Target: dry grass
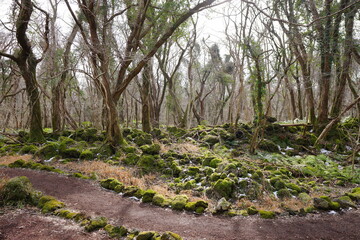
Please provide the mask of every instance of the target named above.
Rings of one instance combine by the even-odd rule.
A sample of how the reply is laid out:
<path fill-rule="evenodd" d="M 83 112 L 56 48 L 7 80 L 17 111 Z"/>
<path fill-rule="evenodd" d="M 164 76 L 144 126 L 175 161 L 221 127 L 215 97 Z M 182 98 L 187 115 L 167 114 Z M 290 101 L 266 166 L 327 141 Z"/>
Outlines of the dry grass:
<path fill-rule="evenodd" d="M 236 206 L 242 209 L 246 209 L 247 207 L 254 206 L 258 209 L 261 210 L 273 211 L 278 212 L 283 212 L 285 207 L 294 210 L 299 210 L 302 208 L 310 207 L 311 203 L 305 204 L 298 199 L 294 198 L 280 200 L 272 196 L 268 196 L 263 196 L 259 201 L 253 202 L 247 199 L 241 199 L 236 202 Z"/>
<path fill-rule="evenodd" d="M 171 149 L 175 150 L 182 154 L 187 153 L 193 154 L 197 154 L 201 151 L 200 150 L 199 146 L 196 145 L 192 143 L 186 142 L 188 143 L 179 143 L 173 144 L 171 145 Z"/>
<path fill-rule="evenodd" d="M 23 161 L 28 161 L 32 159 L 32 157 L 34 156 L 26 154 L 28 155 L 20 155 L 6 156 L 0 157 L 0 164 L 7 165 L 16 161 L 20 159 L 25 160 Z"/>
<path fill-rule="evenodd" d="M 145 189 L 151 188 L 159 193 L 166 195 L 173 195 L 169 191 L 165 183 L 161 182 L 156 174 L 150 174 L 142 176 L 138 176 L 136 169 L 121 167 L 108 164 L 101 161 L 86 161 L 82 162 L 72 162 L 65 165 L 66 168 L 74 170 L 88 174 L 96 173 L 98 177 L 103 179 L 108 178 L 113 178 L 117 179 L 122 182 L 126 185 L 134 185 L 139 187 Z"/>

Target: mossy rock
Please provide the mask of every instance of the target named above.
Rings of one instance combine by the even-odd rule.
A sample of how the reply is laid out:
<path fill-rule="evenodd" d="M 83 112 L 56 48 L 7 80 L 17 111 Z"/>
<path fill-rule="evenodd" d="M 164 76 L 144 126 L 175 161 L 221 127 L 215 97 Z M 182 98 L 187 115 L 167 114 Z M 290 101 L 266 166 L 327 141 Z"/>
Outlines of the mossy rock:
<path fill-rule="evenodd" d="M 135 153 L 137 149 L 136 148 L 132 146 L 126 145 L 127 146 L 122 146 L 122 148 L 121 148 L 123 152 L 128 153 Z"/>
<path fill-rule="evenodd" d="M 83 150 L 80 155 L 80 159 L 89 160 L 95 159 L 94 158 L 94 152 L 93 154 L 92 150 L 88 149 L 84 150 Z"/>
<path fill-rule="evenodd" d="M 163 195 L 159 194 L 155 194 L 152 199 L 152 203 L 155 205 L 162 207 L 166 206 L 166 201 L 167 203 L 166 199 Z"/>
<path fill-rule="evenodd" d="M 200 171 L 199 167 L 191 166 L 188 168 L 188 170 L 187 174 L 191 176 L 194 176 L 200 172 Z"/>
<path fill-rule="evenodd" d="M 144 191 L 138 187 L 136 186 L 128 186 L 124 188 L 123 192 L 123 196 L 130 197 L 134 196 L 135 197 L 139 199 L 141 198 Z"/>
<path fill-rule="evenodd" d="M 204 145 L 208 145 L 211 146 L 215 145 L 215 144 L 220 142 L 220 140 L 218 136 L 211 135 L 209 134 L 210 135 L 205 135 L 202 139 L 202 140 L 204 143 Z"/>
<path fill-rule="evenodd" d="M 272 178 L 270 180 L 270 184 L 277 190 L 278 190 L 282 189 L 286 187 L 286 185 L 284 181 L 277 177 Z"/>
<path fill-rule="evenodd" d="M 108 233 L 111 238 L 120 238 L 127 235 L 128 234 L 128 230 L 123 226 L 114 226 L 110 224 L 107 224 L 104 228 L 104 230 Z"/>
<path fill-rule="evenodd" d="M 40 156 L 46 158 L 50 158 L 55 156 L 58 155 L 59 152 L 58 145 L 57 143 L 48 143 L 39 149 L 36 153 L 37 156 Z"/>
<path fill-rule="evenodd" d="M 246 210 L 249 215 L 254 215 L 258 213 L 259 211 L 255 208 L 257 207 L 251 206 L 246 209 Z"/>
<path fill-rule="evenodd" d="M 100 184 L 103 188 L 110 189 L 110 185 L 112 181 L 117 180 L 113 178 L 109 178 L 107 179 L 100 180 Z"/>
<path fill-rule="evenodd" d="M 31 183 L 28 178 L 24 176 L 19 176 L 21 177 L 14 177 L 7 181 L 0 191 L 0 205 L 10 205 L 33 204 L 34 201 L 33 196 L 34 191 Z"/>
<path fill-rule="evenodd" d="M 43 205 L 42 210 L 43 213 L 49 213 L 55 211 L 57 209 L 64 207 L 65 205 L 64 203 L 57 200 L 52 200 L 48 201 Z"/>
<path fill-rule="evenodd" d="M 346 193 L 346 195 L 350 197 L 352 200 L 356 201 L 360 201 L 360 187 L 359 187 L 352 189 L 351 193 Z"/>
<path fill-rule="evenodd" d="M 271 211 L 259 210 L 260 217 L 264 219 L 271 219 L 275 218 L 276 215 L 275 212 Z"/>
<path fill-rule="evenodd" d="M 142 150 L 144 154 L 155 155 L 159 154 L 161 148 L 159 144 L 152 144 L 150 145 L 143 145 L 139 148 Z"/>
<path fill-rule="evenodd" d="M 91 178 L 84 175 L 83 174 L 78 172 L 79 173 L 75 173 L 74 172 L 73 177 L 84 179 L 89 179 Z"/>
<path fill-rule="evenodd" d="M 357 207 L 349 196 L 342 196 L 333 200 L 335 201 L 333 202 L 338 202 L 340 204 L 341 208 L 347 208 L 351 207 L 352 208 L 357 209 Z"/>
<path fill-rule="evenodd" d="M 213 189 L 220 197 L 224 197 L 228 199 L 232 197 L 234 187 L 234 183 L 231 179 L 225 178 L 227 179 L 221 179 L 217 180 L 213 187 Z"/>
<path fill-rule="evenodd" d="M 216 207 L 215 209 L 217 213 L 219 213 L 227 211 L 231 208 L 231 204 L 232 203 L 228 202 L 224 197 L 222 198 L 217 202 Z"/>
<path fill-rule="evenodd" d="M 136 240 L 150 240 L 155 236 L 156 232 L 152 231 L 143 231 L 145 232 L 141 232 L 137 235 Z"/>
<path fill-rule="evenodd" d="M 26 162 L 24 160 L 20 159 L 18 160 L 17 160 L 14 162 L 9 164 L 8 166 L 11 168 L 20 168 L 24 167 L 24 166 Z"/>
<path fill-rule="evenodd" d="M 138 167 L 141 168 L 142 172 L 144 173 L 148 173 L 156 170 L 157 166 L 157 162 L 155 157 L 152 155 L 142 155 L 140 158 L 140 159 L 137 164 Z"/>
<path fill-rule="evenodd" d="M 90 221 L 85 227 L 85 230 L 89 232 L 95 231 L 105 227 L 107 224 L 107 219 L 104 217 L 101 217 L 91 220 Z"/>
<path fill-rule="evenodd" d="M 142 133 L 142 134 L 137 136 L 134 138 L 134 142 L 139 146 L 147 145 L 152 144 L 152 137 L 151 135 L 146 133 Z"/>
<path fill-rule="evenodd" d="M 181 211 L 182 210 L 184 209 L 186 204 L 188 201 L 188 197 L 185 195 L 178 195 L 174 197 L 171 203 L 171 205 L 172 209 Z"/>
<path fill-rule="evenodd" d="M 331 203 L 331 201 L 329 197 L 325 197 L 323 196 L 319 198 L 314 198 L 313 200 L 314 206 L 316 209 L 323 210 L 330 210 L 332 209 L 330 205 Z"/>
<path fill-rule="evenodd" d="M 61 151 L 61 156 L 64 158 L 79 158 L 81 154 L 81 153 L 78 149 L 74 148 L 68 148 Z"/>
<path fill-rule="evenodd" d="M 43 208 L 46 203 L 53 200 L 56 200 L 53 196 L 45 195 L 46 196 L 42 196 L 39 200 L 38 202 L 38 206 L 39 208 Z"/>
<path fill-rule="evenodd" d="M 273 142 L 271 140 L 263 139 L 259 144 L 259 149 L 270 152 L 279 153 L 280 151 L 277 145 Z"/>
<path fill-rule="evenodd" d="M 302 192 L 302 191 L 301 187 L 293 183 L 288 183 L 287 182 L 286 187 L 295 191 L 298 193 Z"/>
<path fill-rule="evenodd" d="M 161 236 L 160 240 L 182 240 L 182 237 L 181 239 L 180 235 L 177 234 L 172 232 L 166 231 L 168 232 L 163 233 Z"/>
<path fill-rule="evenodd" d="M 185 129 L 176 127 L 175 126 L 173 127 L 167 127 L 167 131 L 171 134 L 169 135 L 179 138 L 184 136 L 187 132 Z"/>
<path fill-rule="evenodd" d="M 144 191 L 142 198 L 142 202 L 147 203 L 152 202 L 153 198 L 156 194 L 157 193 L 153 190 L 149 189 L 149 190 Z"/>
<path fill-rule="evenodd" d="M 310 202 L 312 199 L 307 193 L 301 192 L 303 193 L 301 193 L 297 196 L 299 200 L 305 204 Z"/>
<path fill-rule="evenodd" d="M 277 192 L 277 196 L 281 199 L 288 199 L 292 197 L 292 196 L 289 190 L 287 189 L 281 189 Z"/>
<path fill-rule="evenodd" d="M 61 217 L 66 218 L 66 216 L 70 213 L 72 213 L 68 210 L 64 209 L 58 209 L 56 210 L 55 210 L 54 214 L 57 216 Z"/>
<path fill-rule="evenodd" d="M 134 153 L 128 153 L 124 159 L 122 159 L 122 163 L 126 164 L 127 165 L 133 165 L 137 164 L 138 160 L 139 162 L 140 156 Z"/>
<path fill-rule="evenodd" d="M 200 200 L 195 202 L 190 202 L 186 203 L 185 208 L 185 210 L 190 211 L 197 212 L 195 213 L 202 214 L 208 206 L 208 203 L 206 201 Z"/>
<path fill-rule="evenodd" d="M 38 147 L 34 145 L 26 145 L 22 147 L 19 152 L 21 154 L 26 154 L 31 153 L 29 154 L 34 154 L 38 151 Z"/>
<path fill-rule="evenodd" d="M 222 164 L 222 160 L 218 158 L 215 158 L 211 160 L 209 164 L 209 166 L 213 168 L 217 168 L 220 164 L 221 162 Z"/>

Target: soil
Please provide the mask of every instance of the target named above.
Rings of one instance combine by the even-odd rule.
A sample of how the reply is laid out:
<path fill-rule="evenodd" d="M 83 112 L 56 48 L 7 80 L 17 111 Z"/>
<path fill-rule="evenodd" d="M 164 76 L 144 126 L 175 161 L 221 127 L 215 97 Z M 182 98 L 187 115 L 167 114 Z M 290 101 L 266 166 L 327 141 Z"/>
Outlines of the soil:
<path fill-rule="evenodd" d="M 308 239 L 345 240 L 359 239 L 360 233 L 360 210 L 355 210 L 333 214 L 326 213 L 320 214 L 309 214 L 305 217 L 281 217 L 270 220 L 261 219 L 257 216 L 232 218 L 215 216 L 197 215 L 160 208 L 149 204 L 144 204 L 103 189 L 93 181 L 74 178 L 52 173 L 23 169 L 0 168 L 0 177 L 28 176 L 34 187 L 47 195 L 51 195 L 64 202 L 69 209 L 84 212 L 89 215 L 107 217 L 112 224 L 123 225 L 131 229 L 162 231 L 170 231 L 180 234 L 184 239 L 195 240 L 205 239 L 210 240 L 272 239 Z M 26 212 L 20 213 L 11 213 L 13 217 L 0 216 L 0 239 L 36 239 L 107 239 L 101 235 L 87 236 L 83 235 L 82 230 L 77 231 L 73 228 L 67 228 L 60 224 L 54 224 L 36 214 L 32 215 Z M 63 232 L 67 238 L 57 238 L 56 231 Z M 12 238 L 8 233 L 15 233 L 25 237 Z M 23 221 L 27 222 L 29 218 L 29 224 L 22 224 Z M 43 234 L 49 232 L 55 235 Z"/>

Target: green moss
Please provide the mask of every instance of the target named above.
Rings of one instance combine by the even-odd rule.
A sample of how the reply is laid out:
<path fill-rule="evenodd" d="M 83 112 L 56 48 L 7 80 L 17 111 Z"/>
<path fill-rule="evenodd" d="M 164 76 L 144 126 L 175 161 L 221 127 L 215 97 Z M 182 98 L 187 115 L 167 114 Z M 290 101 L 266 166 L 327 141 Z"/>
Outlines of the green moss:
<path fill-rule="evenodd" d="M 110 189 L 110 183 L 115 180 L 117 180 L 113 178 L 109 178 L 107 179 L 100 180 L 100 184 L 103 188 Z"/>
<path fill-rule="evenodd" d="M 25 161 L 21 159 L 18 160 L 17 160 L 14 162 L 9 164 L 8 166 L 11 168 L 21 168 L 25 165 Z"/>
<path fill-rule="evenodd" d="M 82 151 L 80 155 L 80 159 L 89 160 L 95 159 L 94 158 L 94 153 L 89 149 L 85 149 L 87 150 Z"/>
<path fill-rule="evenodd" d="M 49 201 L 56 200 L 54 197 L 48 195 L 44 195 L 46 196 L 42 196 L 39 200 L 38 205 L 39 208 L 43 208 L 45 204 Z"/>
<path fill-rule="evenodd" d="M 160 153 L 160 145 L 158 144 L 154 144 L 150 145 L 144 145 L 139 148 L 143 151 L 144 154 L 155 155 L 156 155 Z"/>
<path fill-rule="evenodd" d="M 153 171 L 157 168 L 157 165 L 155 157 L 152 155 L 142 155 L 140 158 L 139 162 L 137 164 L 138 168 L 139 166 L 143 172 L 146 173 Z"/>
<path fill-rule="evenodd" d="M 37 147 L 34 145 L 26 145 L 22 147 L 19 152 L 21 154 L 26 154 L 31 153 L 29 154 L 34 154 L 38 151 L 38 147 Z"/>
<path fill-rule="evenodd" d="M 73 212 L 70 212 L 66 214 L 65 218 L 70 219 L 74 219 L 76 217 L 77 213 Z"/>
<path fill-rule="evenodd" d="M 79 158 L 81 154 L 81 153 L 78 149 L 74 148 L 68 148 L 61 151 L 61 156 L 64 158 Z"/>
<path fill-rule="evenodd" d="M 166 200 L 164 196 L 160 194 L 155 194 L 152 199 L 152 203 L 155 205 L 163 207 L 165 206 L 165 201 L 166 203 L 165 199 Z"/>
<path fill-rule="evenodd" d="M 104 230 L 108 233 L 111 238 L 120 238 L 127 235 L 128 231 L 124 226 L 113 226 L 109 224 L 107 224 L 104 228 Z"/>
<path fill-rule="evenodd" d="M 209 164 L 209 166 L 213 168 L 217 168 L 222 161 L 222 160 L 218 158 L 215 158 L 211 160 Z"/>
<path fill-rule="evenodd" d="M 276 217 L 274 216 L 276 216 L 274 212 L 270 211 L 259 210 L 260 217 L 264 219 L 272 219 Z"/>
<path fill-rule="evenodd" d="M 156 233 L 157 232 L 151 231 L 143 231 L 145 232 L 140 232 L 136 238 L 136 240 L 151 240 Z"/>
<path fill-rule="evenodd" d="M 163 233 L 160 239 L 161 240 L 182 240 L 182 238 L 177 234 L 172 232 L 166 231 L 168 232 Z"/>
<path fill-rule="evenodd" d="M 269 140 L 265 139 L 261 141 L 259 145 L 259 149 L 261 149 L 265 151 L 278 153 L 280 152 L 278 146 L 273 142 Z"/>
<path fill-rule="evenodd" d="M 66 216 L 71 212 L 68 210 L 62 209 L 58 209 L 56 210 L 55 210 L 54 214 L 60 217 L 66 218 Z"/>
<path fill-rule="evenodd" d="M 153 190 L 149 189 L 150 190 L 146 190 L 143 194 L 142 201 L 143 202 L 145 203 L 152 202 L 153 198 L 156 194 L 157 193 Z"/>
<path fill-rule="evenodd" d="M 0 205 L 11 205 L 28 204 L 32 204 L 33 202 L 33 198 L 32 198 L 34 190 L 33 191 L 32 185 L 27 177 L 23 176 L 19 177 L 15 177 L 6 182 L 2 189 L 0 189 Z"/>
<path fill-rule="evenodd" d="M 107 224 L 107 219 L 104 217 L 101 217 L 91 220 L 90 221 L 85 227 L 85 230 L 89 232 L 95 231 L 105 227 Z"/>
<path fill-rule="evenodd" d="M 180 210 L 180 211 L 184 209 L 186 204 L 188 201 L 188 197 L 185 195 L 178 195 L 174 197 L 171 203 L 171 205 L 172 209 L 176 210 Z"/>
<path fill-rule="evenodd" d="M 123 146 L 121 149 L 124 151 L 122 152 L 129 153 L 135 153 L 136 152 L 136 148 L 132 146 L 126 145 L 128 146 Z"/>
<path fill-rule="evenodd" d="M 300 193 L 302 190 L 299 186 L 293 183 L 288 183 L 287 182 L 286 187 L 295 191 L 298 193 Z"/>
<path fill-rule="evenodd" d="M 292 197 L 292 196 L 289 190 L 287 189 L 281 189 L 277 192 L 277 196 L 281 199 L 287 199 Z"/>
<path fill-rule="evenodd" d="M 127 165 L 135 165 L 139 160 L 140 158 L 141 157 L 134 153 L 129 153 L 123 160 L 122 158 L 122 162 Z"/>
<path fill-rule="evenodd" d="M 188 169 L 188 175 L 193 176 L 194 176 L 200 172 L 200 169 L 199 168 L 194 166 L 190 166 Z"/>
<path fill-rule="evenodd" d="M 55 156 L 58 155 L 59 150 L 58 148 L 58 144 L 56 143 L 48 143 L 39 149 L 36 153 L 36 155 L 42 157 L 46 158 L 50 158 Z"/>
<path fill-rule="evenodd" d="M 251 206 L 246 209 L 246 210 L 249 215 L 254 215 L 258 213 L 259 211 L 253 206 Z"/>
<path fill-rule="evenodd" d="M 74 173 L 73 176 L 77 178 L 85 179 L 89 179 L 89 177 L 82 175 L 84 174 L 78 173 Z"/>
<path fill-rule="evenodd" d="M 139 188 L 140 187 L 134 186 L 128 186 L 124 188 L 123 192 L 124 194 L 122 195 L 129 197 L 134 196 L 140 199 L 142 196 L 143 192 L 144 191 Z"/>
<path fill-rule="evenodd" d="M 212 146 L 219 142 L 220 141 L 219 137 L 212 135 L 205 135 L 202 139 L 203 142 L 208 145 Z"/>
<path fill-rule="evenodd" d="M 301 202 L 305 203 L 305 204 L 310 202 L 311 201 L 311 197 L 306 193 L 300 193 L 298 196 L 298 200 L 299 198 Z"/>
<path fill-rule="evenodd" d="M 57 200 L 52 200 L 48 201 L 43 205 L 42 210 L 43 213 L 47 213 L 55 211 L 57 209 L 64 207 L 65 205 L 64 203 Z"/>
<path fill-rule="evenodd" d="M 221 179 L 217 180 L 213 187 L 213 189 L 219 196 L 227 198 L 231 198 L 233 191 L 234 186 L 234 182 L 232 180 L 228 179 Z"/>

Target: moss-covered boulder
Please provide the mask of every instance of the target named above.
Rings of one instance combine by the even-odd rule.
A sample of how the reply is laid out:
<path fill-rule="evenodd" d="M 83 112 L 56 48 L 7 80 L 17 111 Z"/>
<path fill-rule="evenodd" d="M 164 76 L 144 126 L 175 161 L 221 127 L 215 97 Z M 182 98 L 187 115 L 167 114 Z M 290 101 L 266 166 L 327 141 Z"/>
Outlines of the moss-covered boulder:
<path fill-rule="evenodd" d="M 78 149 L 74 148 L 66 148 L 61 151 L 61 156 L 64 158 L 79 158 L 81 154 L 81 153 Z"/>
<path fill-rule="evenodd" d="M 334 199 L 334 203 L 335 202 L 339 203 L 341 208 L 351 208 L 349 207 L 356 209 L 357 209 L 357 207 L 354 203 L 349 196 L 341 196 L 341 197 Z"/>
<path fill-rule="evenodd" d="M 42 210 L 43 213 L 49 213 L 54 211 L 65 206 L 65 204 L 64 203 L 57 200 L 51 200 L 49 201 L 48 201 L 43 205 Z"/>
<path fill-rule="evenodd" d="M 287 189 L 280 189 L 277 193 L 278 198 L 283 199 L 288 199 L 292 197 L 292 196 L 289 190 Z"/>
<path fill-rule="evenodd" d="M 107 224 L 107 219 L 104 217 L 100 217 L 92 220 L 85 226 L 85 230 L 89 232 L 95 231 L 105 227 Z"/>
<path fill-rule="evenodd" d="M 155 155 L 159 154 L 161 148 L 159 144 L 152 144 L 150 145 L 143 145 L 139 148 L 142 150 L 144 154 Z"/>
<path fill-rule="evenodd" d="M 139 199 L 143 197 L 142 196 L 144 191 L 138 187 L 136 186 L 128 186 L 123 189 L 123 196 L 130 197 L 135 197 Z"/>
<path fill-rule="evenodd" d="M 231 203 L 226 200 L 225 198 L 222 198 L 217 202 L 216 207 L 215 209 L 217 213 L 219 213 L 227 211 L 231 208 Z"/>
<path fill-rule="evenodd" d="M 221 197 L 224 197 L 228 199 L 232 197 L 234 187 L 234 183 L 231 179 L 225 178 L 226 179 L 221 179 L 217 180 L 213 187 L 214 192 Z"/>
<path fill-rule="evenodd" d="M 297 196 L 299 200 L 305 204 L 309 203 L 312 199 L 308 194 L 303 192 L 304 193 L 301 193 Z"/>
<path fill-rule="evenodd" d="M 108 233 L 111 238 L 120 238 L 127 235 L 128 231 L 124 226 L 114 226 L 110 224 L 107 224 L 104 228 L 104 230 Z"/>
<path fill-rule="evenodd" d="M 360 187 L 358 187 L 353 189 L 352 189 L 351 193 L 346 193 L 346 195 L 350 197 L 353 201 L 360 201 Z"/>
<path fill-rule="evenodd" d="M 136 240 L 150 240 L 155 236 L 156 232 L 152 231 L 143 231 L 145 232 L 141 232 L 137 235 Z"/>
<path fill-rule="evenodd" d="M 321 197 L 313 199 L 314 206 L 316 209 L 323 210 L 339 210 L 341 207 L 339 203 L 337 202 L 331 201 L 330 197 L 326 196 L 321 196 Z"/>
<path fill-rule="evenodd" d="M 24 160 L 20 159 L 18 160 L 17 160 L 14 162 L 9 164 L 8 166 L 11 168 L 20 168 L 24 167 L 24 166 L 26 162 Z"/>
<path fill-rule="evenodd" d="M 202 139 L 202 140 L 206 146 L 207 145 L 212 146 L 216 144 L 217 142 L 218 144 L 220 140 L 218 136 L 211 135 L 209 134 L 210 135 L 205 135 Z"/>
<path fill-rule="evenodd" d="M 19 152 L 21 154 L 34 154 L 38 151 L 38 147 L 34 145 L 26 145 L 22 147 Z"/>
<path fill-rule="evenodd" d="M 149 189 L 149 190 L 144 191 L 142 199 L 142 202 L 147 203 L 152 202 L 153 198 L 156 194 L 157 193 L 153 190 Z"/>
<path fill-rule="evenodd" d="M 255 206 L 251 206 L 246 209 L 246 210 L 249 215 L 254 215 L 258 213 L 259 212 L 256 208 Z"/>
<path fill-rule="evenodd" d="M 31 183 L 27 177 L 23 176 L 19 177 L 14 177 L 7 181 L 0 191 L 0 205 L 10 205 L 33 204 L 34 202 L 34 191 Z"/>
<path fill-rule="evenodd" d="M 184 209 L 186 204 L 188 201 L 188 197 L 185 195 L 178 195 L 174 197 L 171 203 L 171 208 L 175 210 L 179 210 L 180 211 Z"/>
<path fill-rule="evenodd" d="M 82 151 L 79 157 L 80 157 L 80 159 L 86 160 L 90 160 L 94 159 L 94 152 L 93 154 L 92 150 L 88 149 L 86 149 Z"/>
<path fill-rule="evenodd" d="M 182 238 L 177 234 L 172 232 L 166 231 L 168 232 L 163 233 L 161 236 L 160 240 L 182 240 Z"/>
<path fill-rule="evenodd" d="M 201 200 L 194 202 L 190 202 L 186 203 L 185 208 L 185 210 L 190 211 L 197 212 L 195 213 L 202 214 L 208 206 L 208 204 L 207 202 L 203 200 Z"/>
<path fill-rule="evenodd" d="M 276 215 L 275 212 L 271 211 L 259 210 L 260 217 L 264 219 L 271 219 L 275 218 Z"/>
<path fill-rule="evenodd" d="M 155 194 L 152 199 L 152 203 L 155 205 L 162 207 L 164 207 L 168 205 L 170 203 L 163 195 L 159 194 Z"/>
<path fill-rule="evenodd" d="M 157 163 L 156 159 L 153 155 L 149 155 L 145 154 L 147 155 L 142 155 L 139 160 L 137 164 L 137 165 L 141 170 L 144 173 L 148 173 L 156 170 L 157 168 Z"/>
<path fill-rule="evenodd" d="M 263 139 L 259 144 L 259 149 L 270 152 L 279 153 L 280 151 L 277 145 L 272 141 L 267 139 Z"/>
<path fill-rule="evenodd" d="M 55 156 L 59 154 L 59 150 L 58 147 L 59 147 L 57 143 L 48 143 L 39 149 L 36 153 L 36 155 L 45 158 L 50 158 Z"/>

